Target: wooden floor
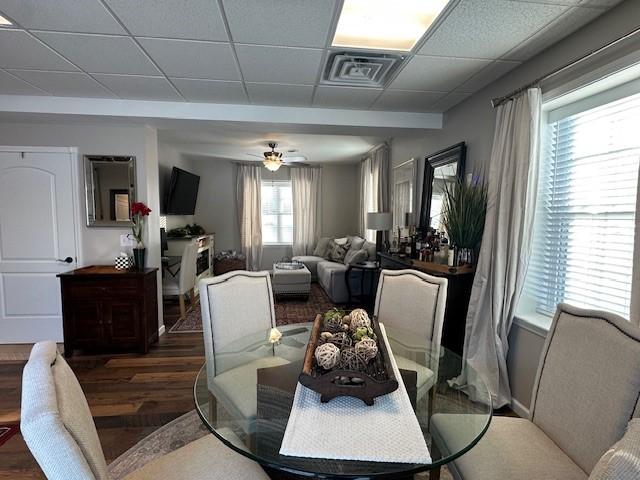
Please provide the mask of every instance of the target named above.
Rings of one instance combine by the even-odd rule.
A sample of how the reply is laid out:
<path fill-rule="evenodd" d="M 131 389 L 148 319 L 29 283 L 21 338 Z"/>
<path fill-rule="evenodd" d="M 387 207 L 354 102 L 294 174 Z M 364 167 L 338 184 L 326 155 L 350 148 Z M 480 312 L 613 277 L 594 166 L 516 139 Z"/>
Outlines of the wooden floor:
<path fill-rule="evenodd" d="M 75 356 L 68 360 L 78 378 L 87 397 L 108 463 L 156 429 L 194 408 L 193 397 L 193 385 L 197 373 L 204 362 L 202 334 L 190 333 L 164 334 L 158 343 L 154 345 L 148 355 L 121 355 Z M 0 479 L 45 479 L 19 433 L 0 447 Z M 19 415 L 22 371 L 25 362 L 20 360 L 10 361 L 0 361 L 0 423 L 19 422 Z M 177 319 L 177 305 L 166 305 L 165 323 L 168 329 Z"/>

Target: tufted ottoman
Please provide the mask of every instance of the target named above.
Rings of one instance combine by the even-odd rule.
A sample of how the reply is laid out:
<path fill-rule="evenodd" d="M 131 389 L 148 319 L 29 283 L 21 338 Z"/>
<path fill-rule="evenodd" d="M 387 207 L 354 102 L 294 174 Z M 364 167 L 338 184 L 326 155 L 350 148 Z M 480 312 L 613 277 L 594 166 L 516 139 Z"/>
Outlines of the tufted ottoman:
<path fill-rule="evenodd" d="M 308 297 L 310 292 L 311 274 L 308 268 L 302 264 L 298 264 L 302 267 L 295 269 L 287 268 L 290 264 L 277 263 L 273 265 L 272 283 L 273 293 L 275 297 Z"/>

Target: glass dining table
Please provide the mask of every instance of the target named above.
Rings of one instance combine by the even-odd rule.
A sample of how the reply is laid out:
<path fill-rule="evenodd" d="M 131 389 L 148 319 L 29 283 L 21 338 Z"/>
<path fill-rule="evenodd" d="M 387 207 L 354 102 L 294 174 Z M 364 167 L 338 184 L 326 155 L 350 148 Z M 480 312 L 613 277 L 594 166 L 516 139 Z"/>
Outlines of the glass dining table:
<path fill-rule="evenodd" d="M 488 429 L 492 415 L 491 399 L 487 388 L 477 388 L 473 401 L 463 393 L 449 386 L 447 380 L 459 373 L 462 360 L 457 354 L 442 347 L 439 352 L 436 371 L 428 389 L 421 388 L 420 379 L 424 377 L 425 367 L 433 357 L 429 351 L 414 345 L 416 336 L 411 332 L 385 326 L 386 335 L 432 459 L 431 464 L 415 464 L 291 457 L 279 453 L 292 406 L 296 389 L 313 323 L 304 323 L 277 327 L 283 337 L 276 343 L 270 343 L 270 332 L 264 331 L 246 336 L 216 351 L 199 371 L 194 386 L 194 395 L 196 410 L 205 426 L 228 447 L 260 464 L 268 470 L 309 477 L 334 478 L 412 478 L 413 474 L 424 471 L 431 471 L 430 478 L 438 478 L 441 468 L 473 448 Z M 399 362 L 398 352 L 409 358 Z"/>

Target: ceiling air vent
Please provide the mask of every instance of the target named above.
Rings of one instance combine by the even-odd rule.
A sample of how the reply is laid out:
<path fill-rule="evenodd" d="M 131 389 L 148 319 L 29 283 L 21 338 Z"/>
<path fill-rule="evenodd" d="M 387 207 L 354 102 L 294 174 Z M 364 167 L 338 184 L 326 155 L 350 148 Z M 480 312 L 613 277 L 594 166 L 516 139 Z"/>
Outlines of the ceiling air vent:
<path fill-rule="evenodd" d="M 401 55 L 366 53 L 344 52 L 332 52 L 328 57 L 323 76 L 322 83 L 334 85 L 364 87 L 384 87 L 388 79 L 401 63 L 405 57 Z"/>

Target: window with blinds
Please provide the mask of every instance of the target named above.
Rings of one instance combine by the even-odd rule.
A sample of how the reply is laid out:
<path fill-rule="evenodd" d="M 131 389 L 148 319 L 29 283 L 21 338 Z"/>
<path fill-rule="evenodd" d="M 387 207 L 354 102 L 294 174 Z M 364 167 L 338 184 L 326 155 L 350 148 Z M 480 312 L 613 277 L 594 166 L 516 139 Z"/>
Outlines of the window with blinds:
<path fill-rule="evenodd" d="M 552 316 L 558 303 L 565 302 L 583 307 L 611 311 L 629 319 L 638 174 L 640 162 L 640 94 L 635 94 L 594 107 L 581 110 L 575 106 L 549 113 L 549 121 L 544 129 L 537 202 L 534 224 L 533 247 L 522 300 L 519 306 L 520 311 Z"/>
<path fill-rule="evenodd" d="M 292 189 L 290 181 L 263 181 L 261 187 L 261 200 L 262 232 L 263 244 L 292 244 L 293 230 Z"/>

